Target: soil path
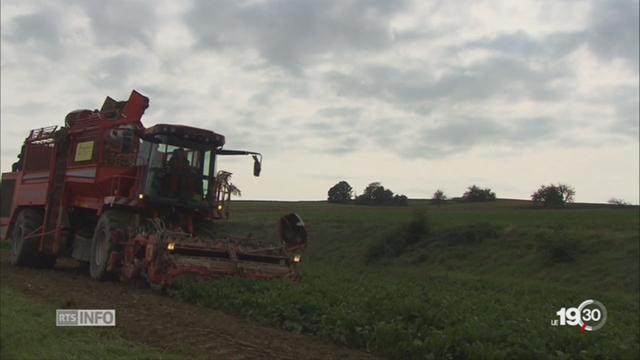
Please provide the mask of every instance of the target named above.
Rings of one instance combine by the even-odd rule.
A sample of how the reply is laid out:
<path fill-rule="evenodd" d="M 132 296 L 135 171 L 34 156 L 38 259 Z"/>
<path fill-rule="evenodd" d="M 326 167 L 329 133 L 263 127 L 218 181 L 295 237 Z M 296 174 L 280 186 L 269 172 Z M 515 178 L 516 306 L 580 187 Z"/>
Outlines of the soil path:
<path fill-rule="evenodd" d="M 95 282 L 72 261 L 62 261 L 52 270 L 33 269 L 10 266 L 6 251 L 2 251 L 0 269 L 0 280 L 4 286 L 9 286 L 37 300 L 53 304 L 59 308 L 89 308 L 116 309 L 117 326 L 122 336 L 131 341 L 144 344 L 153 348 L 183 355 L 189 358 L 206 359 L 373 359 L 369 354 L 324 343 L 317 338 L 294 334 L 263 326 L 207 308 L 181 302 L 175 299 L 155 293 L 149 289 L 140 289 L 117 282 Z"/>

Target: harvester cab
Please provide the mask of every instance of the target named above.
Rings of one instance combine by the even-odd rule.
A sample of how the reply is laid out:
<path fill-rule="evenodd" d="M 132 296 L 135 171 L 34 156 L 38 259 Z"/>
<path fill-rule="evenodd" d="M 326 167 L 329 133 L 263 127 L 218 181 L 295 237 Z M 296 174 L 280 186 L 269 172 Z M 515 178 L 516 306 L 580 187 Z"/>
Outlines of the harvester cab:
<path fill-rule="evenodd" d="M 217 170 L 217 158 L 222 155 L 252 155 L 254 160 L 254 175 L 259 177 L 261 166 L 262 154 L 250 151 L 222 149 L 225 142 L 225 137 L 211 131 L 185 126 L 160 124 L 144 130 L 140 135 L 140 147 L 136 163 L 140 170 L 139 176 L 143 185 L 138 197 L 157 206 L 168 206 L 207 212 L 211 218 L 229 218 L 229 213 L 226 204 L 236 189 L 229 181 L 231 173 Z"/>
<path fill-rule="evenodd" d="M 64 127 L 52 127 L 33 130 L 26 139 L 19 161 L 11 173 L 2 174 L 2 211 L 0 225 L 13 244 L 12 259 L 17 265 L 53 264 L 56 257 L 68 255 L 79 260 L 89 262 L 92 277 L 102 279 L 111 274 L 119 274 L 121 279 L 146 278 L 153 286 L 166 286 L 183 274 L 194 274 L 209 278 L 232 276 L 266 279 L 273 278 L 299 278 L 297 267 L 306 244 L 307 236 L 302 219 L 294 213 L 283 216 L 278 223 L 279 241 L 275 243 L 244 237 L 235 237 L 220 231 L 221 223 L 213 220 L 230 219 L 230 197 L 239 191 L 230 181 L 230 173 L 216 169 L 219 156 L 249 155 L 254 159 L 253 174 L 259 177 L 262 166 L 262 154 L 252 151 L 224 149 L 225 137 L 212 131 L 182 125 L 160 124 L 145 128 L 140 120 L 150 100 L 134 90 L 127 101 L 115 101 L 108 96 L 100 110 L 78 110 L 67 114 Z"/>

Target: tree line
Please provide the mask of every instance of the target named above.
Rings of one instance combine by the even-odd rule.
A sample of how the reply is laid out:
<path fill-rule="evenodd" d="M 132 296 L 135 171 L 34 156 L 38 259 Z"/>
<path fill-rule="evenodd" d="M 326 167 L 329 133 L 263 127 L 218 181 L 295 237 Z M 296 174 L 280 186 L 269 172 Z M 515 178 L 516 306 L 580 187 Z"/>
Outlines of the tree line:
<path fill-rule="evenodd" d="M 379 182 L 374 182 L 369 184 L 360 195 L 354 196 L 352 186 L 346 181 L 340 181 L 328 190 L 328 202 L 335 203 L 350 203 L 362 205 L 385 205 L 406 206 L 408 203 L 408 196 L 397 194 L 385 187 Z M 561 207 L 568 203 L 573 202 L 575 197 L 575 190 L 572 186 L 564 184 L 551 184 L 549 185 L 542 185 L 531 195 L 531 199 L 534 205 L 544 207 Z M 439 189 L 434 193 L 431 199 L 432 203 L 439 205 L 443 204 L 448 200 L 455 200 L 465 202 L 485 202 L 497 200 L 496 193 L 489 188 L 482 188 L 476 185 L 471 185 L 466 190 L 459 198 L 449 199 L 443 190 Z M 616 202 L 622 203 L 622 201 L 615 198 Z M 613 199 L 608 202 L 614 204 Z"/>
<path fill-rule="evenodd" d="M 395 194 L 391 190 L 386 188 L 379 182 L 374 182 L 369 184 L 360 195 L 354 196 L 352 187 L 347 181 L 340 181 L 328 190 L 328 201 L 332 203 L 354 203 L 360 205 L 383 205 L 404 206 L 408 205 L 408 199 L 405 195 Z"/>

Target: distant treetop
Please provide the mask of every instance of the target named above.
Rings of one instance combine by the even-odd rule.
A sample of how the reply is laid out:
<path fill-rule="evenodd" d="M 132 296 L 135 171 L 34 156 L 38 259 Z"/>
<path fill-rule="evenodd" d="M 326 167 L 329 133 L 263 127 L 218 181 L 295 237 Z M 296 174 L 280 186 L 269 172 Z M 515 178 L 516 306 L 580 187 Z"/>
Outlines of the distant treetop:
<path fill-rule="evenodd" d="M 490 188 L 481 189 L 481 188 L 475 185 L 473 185 L 467 188 L 469 189 L 462 195 L 462 200 L 468 202 L 477 202 L 494 201 L 496 200 L 496 196 L 495 192 L 492 192 Z"/>
<path fill-rule="evenodd" d="M 559 184 L 557 185 L 551 184 L 547 186 L 541 185 L 538 190 L 531 195 L 531 199 L 535 204 L 547 207 L 561 207 L 568 203 L 573 202 L 575 194 L 575 190 L 572 186 L 564 184 Z"/>
<path fill-rule="evenodd" d="M 445 195 L 443 190 L 439 189 L 432 195 L 431 201 L 433 204 L 440 205 L 446 201 L 447 200 L 447 196 Z"/>
<path fill-rule="evenodd" d="M 369 184 L 361 195 L 357 196 L 355 200 L 357 204 L 366 205 L 391 205 L 404 206 L 408 205 L 408 198 L 404 195 L 396 195 L 389 189 L 385 189 L 380 182 L 374 182 Z"/>
<path fill-rule="evenodd" d="M 346 203 L 350 201 L 352 197 L 352 188 L 348 182 L 344 181 L 340 181 L 340 182 L 331 187 L 328 192 L 328 202 L 335 203 Z"/>

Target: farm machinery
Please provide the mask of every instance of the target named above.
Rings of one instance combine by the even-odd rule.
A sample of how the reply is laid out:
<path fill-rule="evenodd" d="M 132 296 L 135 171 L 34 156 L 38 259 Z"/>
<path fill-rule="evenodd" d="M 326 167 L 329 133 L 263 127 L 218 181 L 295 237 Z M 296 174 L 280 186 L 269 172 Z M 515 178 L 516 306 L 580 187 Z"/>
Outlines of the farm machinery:
<path fill-rule="evenodd" d="M 97 280 L 118 277 L 122 280 L 144 279 L 154 287 L 165 287 L 181 276 L 191 274 L 204 278 L 235 276 L 257 279 L 288 278 L 299 279 L 298 266 L 308 238 L 302 219 L 294 212 L 279 219 L 279 240 L 270 242 L 246 237 L 235 237 L 220 230 L 229 219 L 231 195 L 236 189 L 230 181 L 230 173 L 217 170 L 217 161 L 221 156 L 252 155 L 254 176 L 259 176 L 262 164 L 262 155 L 256 152 L 224 149 L 225 137 L 212 131 L 187 126 L 162 124 L 144 128 L 141 118 L 150 100 L 134 90 L 127 101 L 116 101 L 108 96 L 100 110 L 77 110 L 66 115 L 64 126 L 54 126 L 32 130 L 27 137 L 11 173 L 2 173 L 0 223 L 3 239 L 11 241 L 11 260 L 13 264 L 38 267 L 54 267 L 57 257 L 70 257 L 89 264 L 90 276 Z"/>

